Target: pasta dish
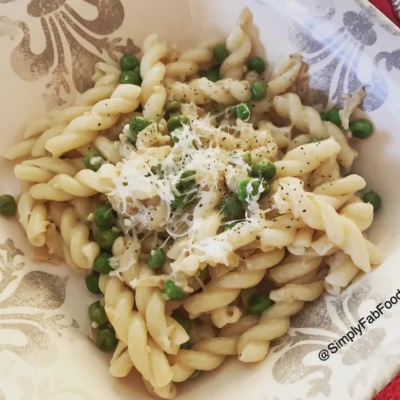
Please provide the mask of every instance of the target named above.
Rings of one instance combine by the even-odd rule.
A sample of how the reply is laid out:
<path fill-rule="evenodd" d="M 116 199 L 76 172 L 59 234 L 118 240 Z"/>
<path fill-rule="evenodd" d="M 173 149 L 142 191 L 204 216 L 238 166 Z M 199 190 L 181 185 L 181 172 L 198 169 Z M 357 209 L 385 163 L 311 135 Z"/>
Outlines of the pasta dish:
<path fill-rule="evenodd" d="M 136 369 L 150 393 L 167 400 L 176 397 L 176 384 L 218 368 L 229 355 L 249 364 L 266 358 L 272 341 L 288 333 L 291 317 L 326 292 L 337 296 L 359 273 L 368 272 L 383 260 L 378 249 L 365 235 L 382 200 L 374 191 L 358 193 L 366 188 L 366 180 L 350 171 L 357 154 L 350 143 L 368 138 L 374 131 L 371 121 L 354 117 L 365 93 L 362 88 L 347 96 L 342 109 L 319 110 L 301 103 L 307 88 L 307 68 L 299 55 L 284 56 L 271 69 L 262 58 L 254 56 L 248 30 L 253 15 L 246 7 L 226 39 L 208 40 L 182 53 L 152 33 L 143 43 L 141 60 L 128 53 L 121 58 L 119 66 L 98 62 L 92 78 L 94 87 L 79 95 L 71 106 L 28 122 L 24 140 L 8 148 L 3 157 L 18 161 L 13 172 L 23 185 L 18 203 L 9 195 L 0 196 L 0 215 L 17 215 L 32 248 L 32 258 L 56 263 L 63 262 L 85 278 L 88 291 L 99 298 L 89 308 L 92 338 L 101 351 L 112 351 L 110 374 L 120 379 Z"/>

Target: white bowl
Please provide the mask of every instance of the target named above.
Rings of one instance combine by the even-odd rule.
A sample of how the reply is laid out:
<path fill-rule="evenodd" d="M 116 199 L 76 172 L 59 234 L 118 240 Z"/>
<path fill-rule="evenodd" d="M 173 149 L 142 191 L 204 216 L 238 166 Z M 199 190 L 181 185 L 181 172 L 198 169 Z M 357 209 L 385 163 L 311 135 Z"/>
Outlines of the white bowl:
<path fill-rule="evenodd" d="M 395 305 L 372 324 L 367 324 L 362 336 L 358 336 L 326 361 L 319 360 L 319 352 L 331 342 L 338 341 L 364 316 L 395 294 L 400 285 L 397 261 L 400 257 L 400 137 L 398 133 L 400 122 L 400 52 L 399 47 L 400 31 L 364 0 L 205 0 L 201 1 L 169 0 L 123 0 L 91 1 L 77 0 L 27 1 L 0 0 L 0 116 L 2 137 L 0 151 L 23 136 L 25 119 L 43 115 L 47 109 L 68 104 L 77 93 L 88 87 L 95 62 L 102 60 L 115 63 L 125 49 L 138 51 L 145 36 L 153 32 L 184 49 L 205 38 L 226 35 L 246 3 L 254 13 L 254 52 L 273 62 L 281 55 L 300 52 L 310 64 L 311 86 L 307 101 L 312 104 L 341 101 L 341 95 L 364 85 L 367 94 L 363 107 L 376 126 L 376 132 L 370 139 L 360 142 L 355 170 L 367 179 L 368 186 L 382 194 L 383 206 L 370 230 L 370 237 L 385 254 L 385 262 L 337 297 L 326 296 L 311 304 L 292 320 L 291 330 L 271 351 L 266 360 L 256 365 L 246 365 L 232 359 L 216 370 L 180 386 L 180 399 L 257 400 L 342 399 L 369 399 L 398 372 L 400 351 L 399 332 L 400 305 Z M 84 334 L 88 330 L 87 306 L 94 300 L 88 296 L 82 278 L 71 275 L 66 267 L 31 262 L 26 237 L 14 220 L 2 218 L 0 229 L 0 400 L 70 400 L 151 398 L 134 374 L 121 381 L 108 375 L 108 356 L 101 353 Z M 13 164 L 2 160 L 0 193 L 19 194 L 19 185 L 12 173 Z"/>

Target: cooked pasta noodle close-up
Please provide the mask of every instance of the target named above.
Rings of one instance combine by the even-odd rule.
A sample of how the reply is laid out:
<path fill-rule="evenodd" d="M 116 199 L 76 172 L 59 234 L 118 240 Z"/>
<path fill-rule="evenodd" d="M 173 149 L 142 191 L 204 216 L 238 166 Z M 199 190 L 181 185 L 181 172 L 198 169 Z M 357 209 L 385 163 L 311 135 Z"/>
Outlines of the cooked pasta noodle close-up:
<path fill-rule="evenodd" d="M 0 197 L 0 215 L 16 215 L 32 249 L 33 260 L 64 263 L 85 279 L 88 292 L 99 297 L 87 310 L 91 326 L 88 334 L 102 352 L 111 352 L 109 373 L 118 379 L 137 372 L 150 393 L 164 399 L 174 399 L 180 383 L 218 368 L 229 355 L 244 363 L 259 363 L 267 357 L 274 340 L 283 337 L 290 328 L 290 318 L 302 311 L 305 305 L 323 296 L 339 295 L 360 276 L 384 260 L 366 233 L 381 205 L 381 199 L 364 178 L 351 170 L 357 154 L 352 145 L 373 135 L 374 127 L 370 120 L 356 116 L 366 94 L 362 87 L 344 97 L 344 107 L 315 108 L 303 103 L 307 66 L 299 54 L 286 55 L 273 64 L 256 54 L 251 36 L 252 12 L 246 7 L 226 38 L 209 39 L 183 52 L 153 32 L 144 40 L 141 55 L 124 54 L 117 64 L 97 63 L 92 78 L 93 85 L 65 109 L 56 109 L 28 123 L 23 141 L 6 148 L 2 156 L 14 163 L 14 174 L 21 183 L 21 194 L 15 199 L 7 193 Z"/>

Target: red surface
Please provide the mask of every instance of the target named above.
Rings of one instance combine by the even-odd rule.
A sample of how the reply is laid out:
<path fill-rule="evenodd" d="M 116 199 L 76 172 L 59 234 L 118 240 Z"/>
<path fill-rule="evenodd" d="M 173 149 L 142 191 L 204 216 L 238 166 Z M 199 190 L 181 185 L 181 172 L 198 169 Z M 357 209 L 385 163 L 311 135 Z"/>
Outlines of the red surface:
<path fill-rule="evenodd" d="M 392 10 L 392 8 L 389 0 L 370 0 L 371 4 L 372 4 L 377 8 L 395 23 L 398 24 L 398 21 L 395 16 Z"/>
<path fill-rule="evenodd" d="M 376 396 L 373 400 L 400 400 L 400 373 Z M 389 18 L 399 26 L 399 20 L 395 16 L 392 10 L 389 0 L 370 0 L 370 2 Z"/>

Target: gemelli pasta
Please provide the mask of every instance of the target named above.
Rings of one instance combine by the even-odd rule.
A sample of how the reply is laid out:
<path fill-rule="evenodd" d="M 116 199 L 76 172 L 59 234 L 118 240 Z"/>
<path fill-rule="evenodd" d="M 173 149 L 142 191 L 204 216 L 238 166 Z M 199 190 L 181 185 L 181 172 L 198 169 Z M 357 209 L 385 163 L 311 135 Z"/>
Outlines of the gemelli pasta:
<path fill-rule="evenodd" d="M 91 336 L 101 351 L 113 351 L 109 371 L 116 378 L 126 377 L 132 370 L 140 374 L 149 393 L 165 399 L 175 399 L 178 383 L 218 368 L 229 355 L 247 363 L 259 362 L 266 357 L 274 340 L 285 335 L 290 327 L 290 318 L 325 292 L 337 296 L 361 272 L 368 272 L 383 260 L 378 249 L 367 238 L 367 232 L 382 201 L 374 191 L 360 197 L 367 184 L 363 177 L 349 172 L 357 154 L 352 148 L 352 136 L 361 140 L 372 134 L 372 124 L 355 120 L 352 114 L 364 97 L 363 89 L 348 97 L 344 110 L 331 109 L 320 114 L 316 109 L 302 104 L 298 78 L 306 68 L 298 55 L 281 58 L 273 68 L 267 68 L 264 60 L 252 56 L 252 43 L 249 32 L 253 14 L 246 7 L 226 39 L 205 41 L 182 53 L 153 33 L 144 40 L 141 60 L 129 53 L 123 56 L 118 67 L 104 63 L 97 63 L 92 79 L 94 87 L 79 96 L 69 108 L 54 111 L 28 123 L 23 141 L 8 148 L 3 157 L 17 161 L 14 171 L 22 186 L 18 207 L 10 196 L 0 196 L 0 215 L 11 215 L 15 211 L 33 249 L 32 256 L 39 260 L 64 261 L 75 271 L 84 274 L 88 291 L 100 298 L 89 307 Z"/>

